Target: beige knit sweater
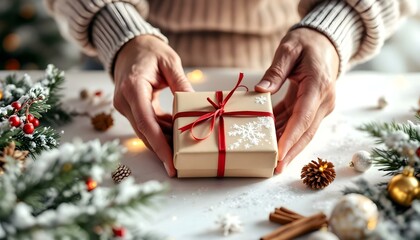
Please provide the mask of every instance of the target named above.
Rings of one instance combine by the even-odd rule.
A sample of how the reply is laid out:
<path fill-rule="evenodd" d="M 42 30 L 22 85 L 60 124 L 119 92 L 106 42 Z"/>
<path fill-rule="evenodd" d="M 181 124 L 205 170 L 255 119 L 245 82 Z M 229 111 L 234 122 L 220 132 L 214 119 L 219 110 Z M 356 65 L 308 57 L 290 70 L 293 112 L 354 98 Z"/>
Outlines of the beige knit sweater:
<path fill-rule="evenodd" d="M 115 57 L 121 47 L 128 41 L 138 35 L 147 34 L 154 35 L 169 43 L 180 56 L 185 66 L 231 67 L 264 68 L 268 67 L 281 38 L 290 28 L 307 27 L 315 29 L 326 35 L 336 47 L 340 57 L 340 69 L 344 70 L 355 63 L 366 60 L 378 52 L 387 37 L 393 33 L 401 18 L 415 12 L 415 0 L 303 0 L 299 2 L 294 0 L 129 0 L 45 0 L 51 12 L 56 19 L 64 35 L 78 43 L 86 54 L 99 57 L 107 69 L 112 70 Z"/>

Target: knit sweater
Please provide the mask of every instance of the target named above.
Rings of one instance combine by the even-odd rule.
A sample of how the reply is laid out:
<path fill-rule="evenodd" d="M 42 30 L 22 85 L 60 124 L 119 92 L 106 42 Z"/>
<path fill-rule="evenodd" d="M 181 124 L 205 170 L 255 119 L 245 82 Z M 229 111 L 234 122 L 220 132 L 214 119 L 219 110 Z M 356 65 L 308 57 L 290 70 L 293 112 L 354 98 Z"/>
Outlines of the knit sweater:
<path fill-rule="evenodd" d="M 57 21 L 64 36 L 76 42 L 87 55 L 98 56 L 108 70 L 112 71 L 116 55 L 123 45 L 131 39 L 139 35 L 153 35 L 170 44 L 180 56 L 185 66 L 221 67 L 265 68 L 270 65 L 276 49 L 287 30 L 302 27 L 312 28 L 327 36 L 336 48 L 340 59 L 340 72 L 356 63 L 367 60 L 376 54 L 384 43 L 385 39 L 393 33 L 402 18 L 415 12 L 415 0 L 303 0 L 299 2 L 294 0 L 127 0 L 45 0 L 48 7 Z"/>

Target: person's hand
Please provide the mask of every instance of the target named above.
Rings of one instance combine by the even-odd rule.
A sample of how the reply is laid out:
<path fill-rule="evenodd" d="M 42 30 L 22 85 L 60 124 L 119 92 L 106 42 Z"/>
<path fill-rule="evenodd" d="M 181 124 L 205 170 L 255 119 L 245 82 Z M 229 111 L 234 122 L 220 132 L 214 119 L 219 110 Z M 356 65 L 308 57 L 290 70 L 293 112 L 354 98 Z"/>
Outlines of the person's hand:
<path fill-rule="evenodd" d="M 132 39 L 122 47 L 116 58 L 114 72 L 115 89 L 114 94 L 114 107 L 129 120 L 138 137 L 144 141 L 147 147 L 156 153 L 158 157 L 162 161 L 169 176 L 173 177 L 177 174 L 173 163 L 172 150 L 168 142 L 171 138 L 172 134 L 172 116 L 163 112 L 160 107 L 159 100 L 159 94 L 162 89 L 169 86 L 172 92 L 179 91 L 194 91 L 184 74 L 180 58 L 171 47 L 156 37 L 149 35 L 143 35 Z"/>
<path fill-rule="evenodd" d="M 329 114 L 334 109 L 335 97 L 335 82 L 338 76 L 339 62 L 338 54 L 335 48 L 328 38 L 322 34 L 314 30 L 306 28 L 298 28 L 288 33 L 281 42 L 275 54 L 272 64 L 266 72 L 261 81 L 255 86 L 255 90 L 261 92 L 269 92 L 274 93 L 278 91 L 287 79 L 291 81 L 285 97 L 274 107 L 274 111 L 277 133 L 279 154 L 277 166 L 275 170 L 276 174 L 280 173 L 311 140 L 316 132 L 323 118 Z"/>

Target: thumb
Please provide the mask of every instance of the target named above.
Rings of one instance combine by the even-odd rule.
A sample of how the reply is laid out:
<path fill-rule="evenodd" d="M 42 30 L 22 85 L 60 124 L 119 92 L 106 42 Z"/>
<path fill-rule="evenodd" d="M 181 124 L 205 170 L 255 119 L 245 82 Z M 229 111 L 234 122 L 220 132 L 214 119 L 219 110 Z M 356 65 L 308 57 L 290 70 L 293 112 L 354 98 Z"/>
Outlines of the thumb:
<path fill-rule="evenodd" d="M 167 66 L 162 69 L 162 72 L 172 92 L 173 93 L 178 91 L 185 92 L 193 92 L 194 90 L 191 84 L 188 80 L 183 70 L 182 65 L 180 60 L 179 60 L 166 65 Z"/>
<path fill-rule="evenodd" d="M 281 87 L 291 72 L 295 65 L 296 60 L 298 59 L 299 53 L 293 48 L 287 44 L 281 44 L 278 48 L 275 55 L 272 63 L 270 67 L 266 71 L 262 79 L 255 87 L 255 91 L 260 92 L 267 92 L 276 93 Z"/>

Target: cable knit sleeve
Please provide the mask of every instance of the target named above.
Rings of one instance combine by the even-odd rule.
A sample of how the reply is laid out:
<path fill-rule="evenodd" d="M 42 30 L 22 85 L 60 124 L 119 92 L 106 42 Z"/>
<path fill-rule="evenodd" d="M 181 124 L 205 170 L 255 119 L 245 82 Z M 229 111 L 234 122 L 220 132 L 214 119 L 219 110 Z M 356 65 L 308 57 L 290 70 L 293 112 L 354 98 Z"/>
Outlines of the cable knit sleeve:
<path fill-rule="evenodd" d="M 300 23 L 291 28 L 306 27 L 313 28 L 327 36 L 336 48 L 340 58 L 340 73 L 346 70 L 355 64 L 368 60 L 378 53 L 387 38 L 394 32 L 402 18 L 415 12 L 415 0 L 345 0 L 302 0 L 299 4 L 299 13 L 303 18 Z"/>
<path fill-rule="evenodd" d="M 167 43 L 167 38 L 160 33 L 159 29 L 155 28 L 145 21 L 148 13 L 148 4 L 146 0 L 123 0 L 119 1 L 115 0 L 45 0 L 47 7 L 56 20 L 63 35 L 67 38 L 77 43 L 85 53 L 91 56 L 97 56 L 108 71 L 112 72 L 114 59 L 120 48 L 128 41 L 136 36 L 144 34 L 155 35 Z"/>

